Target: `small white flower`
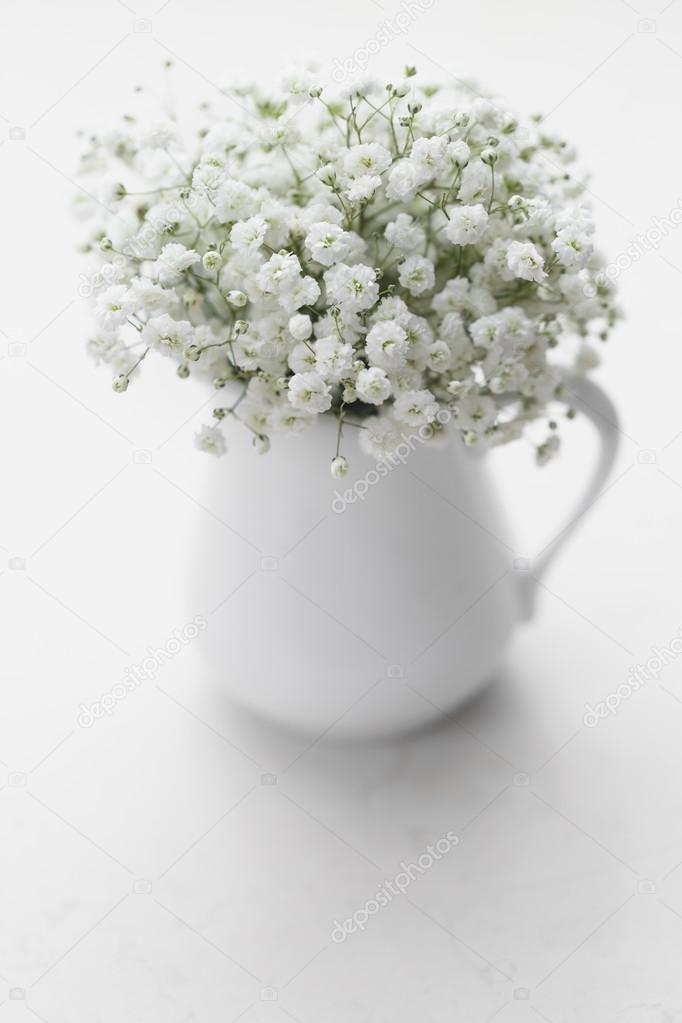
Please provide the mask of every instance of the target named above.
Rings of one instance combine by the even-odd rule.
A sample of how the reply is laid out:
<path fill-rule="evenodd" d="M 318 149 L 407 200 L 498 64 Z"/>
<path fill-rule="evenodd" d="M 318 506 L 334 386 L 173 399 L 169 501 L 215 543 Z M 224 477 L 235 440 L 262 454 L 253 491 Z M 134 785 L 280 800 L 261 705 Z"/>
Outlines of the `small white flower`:
<path fill-rule="evenodd" d="M 283 90 L 300 102 L 306 101 L 317 90 L 322 91 L 322 82 L 321 77 L 313 68 L 303 67 L 296 67 L 289 70 L 283 77 L 282 84 Z"/>
<path fill-rule="evenodd" d="M 470 147 L 462 140 L 457 140 L 448 144 L 446 148 L 446 153 L 447 157 L 453 165 L 458 168 L 463 168 L 469 162 L 470 156 Z"/>
<path fill-rule="evenodd" d="M 98 296 L 95 306 L 95 315 L 102 328 L 106 330 L 114 330 L 127 321 L 128 316 L 134 311 L 135 305 L 134 297 L 130 294 L 127 286 L 122 284 L 112 286 Z"/>
<path fill-rule="evenodd" d="M 350 250 L 349 235 L 335 223 L 319 222 L 311 226 L 306 236 L 304 244 L 311 258 L 327 268 L 345 259 Z"/>
<path fill-rule="evenodd" d="M 216 219 L 221 223 L 226 223 L 246 219 L 256 214 L 258 203 L 257 194 L 254 189 L 239 181 L 232 179 L 220 180 L 213 200 Z"/>
<path fill-rule="evenodd" d="M 234 249 L 245 249 L 256 250 L 260 248 L 263 243 L 266 234 L 268 230 L 268 223 L 263 217 L 256 215 L 245 220 L 239 221 L 232 226 L 230 237 L 230 241 Z"/>
<path fill-rule="evenodd" d="M 162 286 L 174 285 L 180 282 L 186 270 L 200 261 L 200 255 L 192 249 L 186 249 L 184 245 L 177 243 L 169 243 L 164 246 L 159 256 L 153 265 L 152 271 Z"/>
<path fill-rule="evenodd" d="M 194 443 L 196 448 L 202 451 L 213 455 L 219 457 L 225 454 L 227 450 L 227 445 L 223 433 L 218 426 L 203 425 L 195 435 Z"/>
<path fill-rule="evenodd" d="M 484 235 L 490 217 L 481 203 L 472 205 L 448 207 L 449 219 L 443 230 L 445 237 L 455 245 L 472 245 L 478 243 Z"/>
<path fill-rule="evenodd" d="M 365 347 L 369 360 L 373 365 L 390 371 L 402 367 L 405 363 L 408 348 L 407 333 L 396 320 L 383 320 L 376 323 L 369 332 L 365 341 Z"/>
<path fill-rule="evenodd" d="M 382 461 L 388 459 L 398 446 L 404 440 L 404 436 L 399 427 L 391 417 L 381 413 L 367 418 L 365 430 L 359 431 L 359 445 L 362 452 L 372 458 Z"/>
<path fill-rule="evenodd" d="M 381 178 L 377 175 L 367 174 L 354 179 L 345 187 L 345 193 L 352 202 L 361 202 L 371 199 L 382 183 Z"/>
<path fill-rule="evenodd" d="M 310 371 L 316 369 L 316 354 L 310 345 L 305 342 L 298 342 L 288 355 L 288 365 L 294 373 L 302 374 Z"/>
<path fill-rule="evenodd" d="M 326 412 L 331 406 L 331 391 L 329 385 L 322 379 L 318 373 L 313 371 L 304 373 L 296 374 L 290 379 L 288 389 L 288 399 L 292 406 L 299 411 L 314 414 Z"/>
<path fill-rule="evenodd" d="M 300 276 L 301 268 L 298 258 L 294 253 L 288 252 L 274 253 L 263 265 L 256 277 L 257 284 L 263 292 L 268 293 L 278 292 L 288 285 L 290 285 Z"/>
<path fill-rule="evenodd" d="M 341 342 L 337 336 L 329 336 L 318 339 L 315 343 L 316 363 L 316 371 L 328 382 L 337 382 L 350 373 L 353 363 L 353 348 L 350 344 Z"/>
<path fill-rule="evenodd" d="M 535 245 L 530 242 L 511 241 L 507 250 L 507 265 L 509 270 L 514 277 L 530 281 L 541 282 L 547 277 L 542 256 Z"/>
<path fill-rule="evenodd" d="M 320 288 L 318 283 L 311 275 L 295 277 L 282 288 L 279 295 L 279 302 L 281 306 L 287 313 L 291 314 L 302 307 L 311 306 L 316 302 L 320 295 Z"/>
<path fill-rule="evenodd" d="M 392 160 L 390 152 L 380 144 L 374 143 L 363 143 L 351 147 L 344 154 L 342 164 L 343 172 L 350 177 L 359 178 L 368 175 L 379 175 L 391 165 Z"/>
<path fill-rule="evenodd" d="M 457 424 L 463 431 L 478 435 L 483 433 L 494 423 L 497 416 L 497 406 L 495 400 L 487 396 L 473 394 L 464 396 L 457 402 Z"/>
<path fill-rule="evenodd" d="M 425 181 L 436 178 L 447 168 L 447 143 L 444 137 L 436 135 L 430 138 L 420 138 L 413 145 L 410 156 L 411 163 L 414 165 L 421 180 Z"/>
<path fill-rule="evenodd" d="M 340 263 L 324 274 L 328 298 L 349 312 L 365 311 L 376 303 L 379 291 L 375 270 L 362 264 L 350 266 Z"/>
<path fill-rule="evenodd" d="M 448 369 L 452 363 L 452 353 L 448 345 L 444 341 L 440 340 L 430 345 L 427 351 L 427 362 L 430 369 L 434 372 L 441 373 Z"/>
<path fill-rule="evenodd" d="M 404 213 L 400 213 L 395 220 L 388 223 L 384 232 L 386 239 L 397 248 L 409 252 L 422 247 L 425 241 L 425 233 L 423 227 L 415 221 L 411 215 Z"/>
<path fill-rule="evenodd" d="M 394 414 L 398 420 L 407 424 L 412 427 L 417 427 L 434 422 L 438 413 L 439 407 L 434 395 L 427 389 L 406 391 L 396 396 L 394 403 Z"/>
<path fill-rule="evenodd" d="M 164 355 L 172 355 L 180 358 L 186 347 L 194 342 L 194 329 L 191 323 L 184 320 L 178 321 L 166 314 L 151 318 L 145 325 L 141 333 L 141 338 L 144 343 Z"/>
<path fill-rule="evenodd" d="M 374 366 L 359 371 L 356 382 L 356 391 L 358 399 L 367 404 L 380 405 L 391 395 L 391 384 L 385 371 L 378 367 Z"/>
<path fill-rule="evenodd" d="M 435 282 L 435 273 L 433 263 L 427 258 L 417 255 L 413 255 L 406 258 L 400 266 L 399 271 L 399 283 L 415 297 L 433 289 Z"/>
<path fill-rule="evenodd" d="M 386 194 L 388 199 L 406 201 L 414 198 L 420 186 L 420 177 L 416 166 L 407 159 L 403 159 L 394 165 L 389 173 Z"/>
<path fill-rule="evenodd" d="M 552 243 L 552 248 L 564 267 L 580 269 L 588 263 L 594 249 L 590 236 L 578 225 L 570 225 L 560 229 Z"/>

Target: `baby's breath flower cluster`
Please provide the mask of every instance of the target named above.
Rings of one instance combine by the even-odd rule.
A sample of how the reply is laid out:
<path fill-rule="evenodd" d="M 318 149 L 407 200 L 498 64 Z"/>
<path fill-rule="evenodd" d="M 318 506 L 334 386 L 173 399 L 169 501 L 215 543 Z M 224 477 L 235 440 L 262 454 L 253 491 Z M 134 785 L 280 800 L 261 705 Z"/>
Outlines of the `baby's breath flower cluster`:
<path fill-rule="evenodd" d="M 99 261 L 91 286 L 97 329 L 89 350 L 114 370 L 113 389 L 123 393 L 149 352 L 167 358 L 181 377 L 199 376 L 231 399 L 216 402 L 212 422 L 197 433 L 197 446 L 220 456 L 227 449 L 221 422 L 233 416 L 252 432 L 255 449 L 264 453 L 279 432 L 302 430 L 323 414 L 338 420 L 336 451 L 330 451 L 332 474 L 347 473 L 343 426 L 352 423 L 365 453 L 385 458 L 414 428 L 439 433 L 447 420 L 467 445 L 499 443 L 528 435 L 542 462 L 558 450 L 557 418 L 572 413 L 561 379 L 565 369 L 587 370 L 597 362 L 592 340 L 604 340 L 616 316 L 611 289 L 593 245 L 593 226 L 580 183 L 566 170 L 574 157 L 566 144 L 546 131 L 539 117 L 522 123 L 496 102 L 472 92 L 423 84 L 412 67 L 398 84 L 356 84 L 343 95 L 330 95 L 308 71 L 292 75 L 274 98 L 256 87 L 235 91 L 227 115 L 203 108 L 194 138 L 184 142 L 174 121 L 143 129 L 130 117 L 121 129 L 92 139 L 83 163 L 100 181 L 90 248 Z"/>

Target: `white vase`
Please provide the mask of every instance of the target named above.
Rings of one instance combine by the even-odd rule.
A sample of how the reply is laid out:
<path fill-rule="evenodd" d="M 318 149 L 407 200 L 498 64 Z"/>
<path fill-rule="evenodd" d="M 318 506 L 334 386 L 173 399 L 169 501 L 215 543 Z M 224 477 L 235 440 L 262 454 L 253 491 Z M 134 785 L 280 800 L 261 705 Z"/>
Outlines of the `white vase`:
<path fill-rule="evenodd" d="M 513 628 L 531 614 L 537 579 L 602 486 L 614 459 L 618 433 L 613 406 L 596 384 L 577 378 L 568 385 L 602 434 L 601 456 L 584 498 L 554 546 L 525 573 L 502 541 L 502 513 L 488 477 L 486 458 L 453 439 L 437 446 L 414 439 L 395 464 L 379 466 L 359 452 L 347 427 L 346 449 L 352 452 L 352 470 L 342 482 L 331 479 L 328 467 L 335 443 L 336 421 L 324 415 L 300 435 L 279 440 L 265 457 L 256 455 L 248 442 L 235 440 L 227 457 L 207 463 L 204 504 L 253 547 L 253 566 L 247 558 L 235 575 L 235 540 L 224 548 L 204 531 L 198 533 L 188 589 L 188 611 L 195 615 L 200 593 L 224 594 L 199 642 L 205 671 L 241 707 L 315 737 L 330 732 L 334 737 L 367 738 L 387 736 L 421 727 L 448 713 L 493 678 Z"/>

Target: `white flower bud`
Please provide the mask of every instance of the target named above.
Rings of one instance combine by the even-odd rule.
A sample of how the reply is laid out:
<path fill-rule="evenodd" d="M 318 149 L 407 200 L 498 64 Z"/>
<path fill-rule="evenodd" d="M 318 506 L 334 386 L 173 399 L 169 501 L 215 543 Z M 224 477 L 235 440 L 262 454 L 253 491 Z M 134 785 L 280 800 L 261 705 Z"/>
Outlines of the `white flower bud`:
<path fill-rule="evenodd" d="M 312 335 L 312 322 L 310 317 L 306 314 L 295 314 L 289 321 L 288 325 L 289 331 L 294 339 L 299 342 L 307 340 Z"/>
<path fill-rule="evenodd" d="M 211 249 L 206 252 L 202 258 L 202 264 L 205 270 L 211 272 L 217 270 L 222 264 L 222 258 L 220 254 L 217 250 Z"/>
<path fill-rule="evenodd" d="M 266 454 L 270 449 L 270 440 L 267 436 L 259 434 L 253 437 L 253 446 L 258 454 Z"/>
<path fill-rule="evenodd" d="M 227 302 L 236 308 L 241 308 L 247 303 L 248 299 L 244 292 L 237 290 L 232 290 L 227 293 Z"/>
<path fill-rule="evenodd" d="M 336 170 L 332 164 L 325 164 L 316 171 L 316 175 L 322 184 L 329 186 L 335 185 L 336 177 Z"/>
<path fill-rule="evenodd" d="M 331 463 L 331 475 L 335 478 L 340 479 L 346 476 L 349 470 L 349 466 L 346 458 L 341 455 L 334 458 Z"/>
<path fill-rule="evenodd" d="M 112 385 L 112 389 L 117 393 L 122 393 L 126 391 L 129 385 L 129 377 L 124 374 L 118 376 L 113 380 Z"/>

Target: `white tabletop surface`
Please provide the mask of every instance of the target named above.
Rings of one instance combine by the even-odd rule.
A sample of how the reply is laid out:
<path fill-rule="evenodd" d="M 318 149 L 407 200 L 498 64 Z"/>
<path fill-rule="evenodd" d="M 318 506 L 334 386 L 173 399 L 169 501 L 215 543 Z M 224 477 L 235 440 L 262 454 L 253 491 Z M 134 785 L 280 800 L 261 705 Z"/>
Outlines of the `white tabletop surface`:
<path fill-rule="evenodd" d="M 0 1023 L 38 1018 L 49 1023 L 451 1023 L 677 1023 L 682 1020 L 682 664 L 673 659 L 595 728 L 584 724 L 585 704 L 601 702 L 682 628 L 680 585 L 682 486 L 681 238 L 671 227 L 620 276 L 627 321 L 615 334 L 598 377 L 614 397 L 622 416 L 621 452 L 610 483 L 549 573 L 534 622 L 518 630 L 496 683 L 439 729 L 393 744 L 352 749 L 324 740 L 277 734 L 240 716 L 205 679 L 190 644 L 89 729 L 78 722 L 79 705 L 95 701 L 188 620 L 181 587 L 189 535 L 198 528 L 222 529 L 198 504 L 204 467 L 190 445 L 205 397 L 186 384 L 152 379 L 120 399 L 83 356 L 87 314 L 78 295 L 77 230 L 70 217 L 78 128 L 97 125 L 132 104 L 131 86 L 157 82 L 159 59 L 174 56 L 179 92 L 200 96 L 235 71 L 270 75 L 286 56 L 315 51 L 327 67 L 362 48 L 402 8 L 388 1 L 231 5 L 212 0 L 24 1 L 5 4 L 0 35 L 2 287 L 0 309 L 0 651 Z M 682 86 L 682 3 L 647 0 L 451 4 L 435 0 L 370 61 L 370 71 L 392 76 L 408 61 L 437 74 L 473 70 L 521 109 L 550 111 L 547 124 L 575 140 L 594 173 L 590 186 L 605 248 L 615 256 L 681 203 L 679 97 Z M 575 423 L 559 463 L 538 474 L 525 451 L 496 453 L 495 466 L 519 555 L 532 557 L 556 533 L 585 475 L 594 444 L 588 427 Z M 348 918 L 449 831 L 459 841 L 344 942 L 333 941 L 334 921 Z"/>

